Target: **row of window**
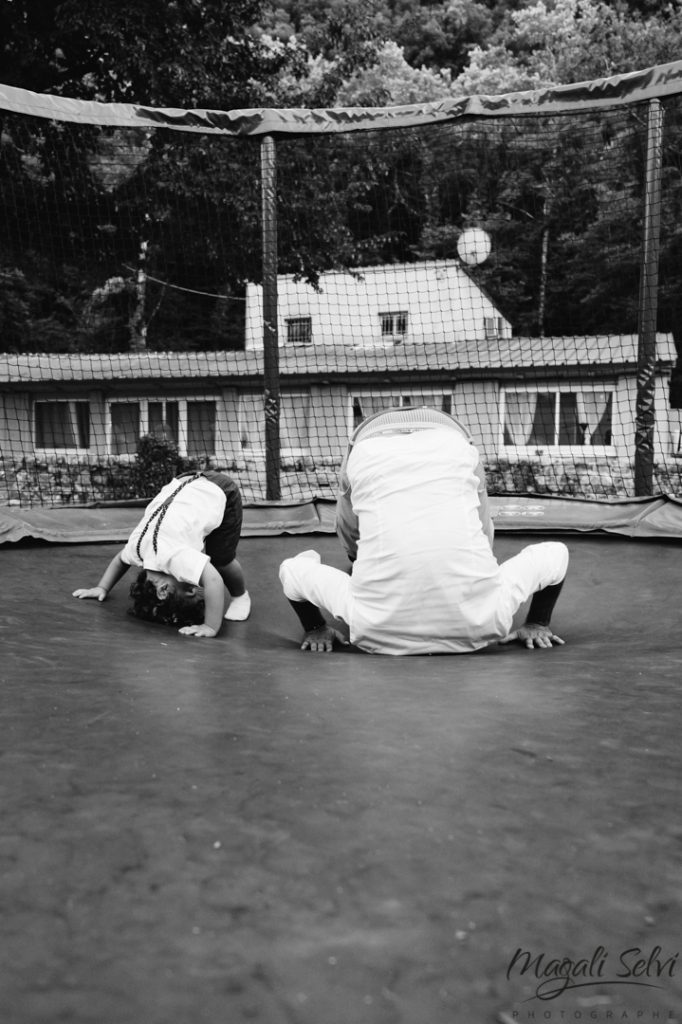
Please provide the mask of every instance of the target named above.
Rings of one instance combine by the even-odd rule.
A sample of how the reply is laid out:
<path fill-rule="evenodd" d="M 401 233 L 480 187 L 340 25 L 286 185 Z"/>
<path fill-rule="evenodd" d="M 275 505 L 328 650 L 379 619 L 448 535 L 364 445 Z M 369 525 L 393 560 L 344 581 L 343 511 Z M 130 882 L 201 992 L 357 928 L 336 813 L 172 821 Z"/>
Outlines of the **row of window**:
<path fill-rule="evenodd" d="M 395 312 L 383 312 L 378 314 L 379 318 L 382 340 L 403 340 L 407 334 L 408 314 L 405 310 Z M 309 345 L 313 343 L 312 316 L 300 316 L 296 317 L 286 318 L 285 322 L 286 330 L 286 343 L 296 345 Z"/>
<path fill-rule="evenodd" d="M 215 445 L 216 400 L 153 400 L 141 399 L 134 401 L 113 401 L 107 404 L 107 452 L 112 455 L 134 454 L 139 437 L 150 434 L 168 439 L 178 446 L 182 453 L 189 456 L 201 456 L 214 451 Z M 38 450 L 88 450 L 92 446 L 90 405 L 89 401 L 71 400 L 43 400 L 34 402 L 34 444 Z"/>
<path fill-rule="evenodd" d="M 514 388 L 502 390 L 500 398 L 500 448 L 519 452 L 535 449 L 579 447 L 597 454 L 612 446 L 614 396 L 612 390 L 562 390 L 546 391 Z M 200 457 L 217 453 L 217 400 L 212 398 L 142 399 L 108 401 L 106 406 L 105 449 L 110 456 L 134 455 L 140 437 L 151 434 L 172 441 L 183 456 Z M 34 401 L 34 446 L 41 451 L 86 451 L 102 443 L 92 437 L 90 402 L 58 399 Z M 280 417 L 281 447 L 305 450 L 327 430 L 325 417 L 334 417 L 334 410 L 327 408 L 313 410 L 310 392 L 282 394 Z M 453 395 L 432 389 L 395 392 L 358 392 L 349 396 L 348 417 L 349 433 L 371 414 L 392 406 L 429 404 L 452 414 Z M 248 452 L 264 448 L 264 428 L 261 395 L 244 393 L 239 399 L 237 429 L 241 448 Z"/>
<path fill-rule="evenodd" d="M 378 313 L 382 341 L 401 341 L 406 338 L 408 331 L 408 311 L 392 311 Z M 313 343 L 313 325 L 311 316 L 286 317 L 286 343 L 296 345 L 309 345 Z M 484 317 L 484 329 L 486 338 L 497 338 L 503 329 L 503 321 L 501 317 Z"/>

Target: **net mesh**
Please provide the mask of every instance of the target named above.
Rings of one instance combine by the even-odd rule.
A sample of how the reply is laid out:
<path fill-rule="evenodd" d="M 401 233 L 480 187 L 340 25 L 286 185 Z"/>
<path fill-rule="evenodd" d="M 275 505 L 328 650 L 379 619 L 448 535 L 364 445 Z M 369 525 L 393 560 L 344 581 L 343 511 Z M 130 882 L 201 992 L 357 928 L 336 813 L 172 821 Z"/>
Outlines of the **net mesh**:
<path fill-rule="evenodd" d="M 336 477 L 349 437 L 364 418 L 387 407 L 425 405 L 453 414 L 469 430 L 484 459 L 490 492 L 613 499 L 648 493 L 682 494 L 675 337 L 681 278 L 680 95 L 549 114 L 540 109 L 517 116 L 468 115 L 441 123 L 392 126 L 395 118 L 376 116 L 369 131 L 297 131 L 275 132 L 269 168 L 264 169 L 263 136 L 169 126 L 87 123 L 23 112 L 15 97 L 0 114 L 0 504 L 53 505 L 147 497 L 176 472 L 205 467 L 225 470 L 239 482 L 246 501 L 334 497 Z"/>

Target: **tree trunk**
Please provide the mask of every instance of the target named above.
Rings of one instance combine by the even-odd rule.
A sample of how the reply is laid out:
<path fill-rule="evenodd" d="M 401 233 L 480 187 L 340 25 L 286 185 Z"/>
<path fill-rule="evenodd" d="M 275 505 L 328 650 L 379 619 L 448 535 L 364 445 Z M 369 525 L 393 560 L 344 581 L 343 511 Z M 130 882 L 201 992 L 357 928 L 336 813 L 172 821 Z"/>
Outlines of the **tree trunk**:
<path fill-rule="evenodd" d="M 541 241 L 540 274 L 538 305 L 538 331 L 539 337 L 544 337 L 546 305 L 547 274 L 549 239 L 549 227 L 547 223 L 547 202 L 545 199 L 543 213 L 544 225 L 542 230 Z"/>
<path fill-rule="evenodd" d="M 141 240 L 138 258 L 138 266 L 135 284 L 133 309 L 129 321 L 129 339 L 131 352 L 145 350 L 147 346 L 147 323 L 145 317 L 147 278 L 146 269 L 147 252 L 149 244 L 147 240 Z"/>

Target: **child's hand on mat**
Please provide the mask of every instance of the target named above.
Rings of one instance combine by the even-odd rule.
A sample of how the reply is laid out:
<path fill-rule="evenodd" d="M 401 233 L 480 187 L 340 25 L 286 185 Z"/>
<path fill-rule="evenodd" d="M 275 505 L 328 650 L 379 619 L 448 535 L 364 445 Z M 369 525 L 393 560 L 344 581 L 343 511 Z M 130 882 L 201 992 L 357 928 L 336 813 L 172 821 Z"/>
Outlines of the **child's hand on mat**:
<path fill-rule="evenodd" d="M 184 635 L 190 635 L 200 637 L 207 637 L 211 638 L 216 636 L 218 631 L 212 627 L 202 623 L 181 627 L 178 632 Z"/>
<path fill-rule="evenodd" d="M 341 633 L 329 626 L 325 625 L 309 631 L 305 635 L 300 649 L 316 652 L 332 652 L 335 642 L 346 644 L 345 640 Z"/>
<path fill-rule="evenodd" d="M 100 601 L 104 601 L 106 599 L 108 591 L 101 586 L 97 586 L 92 588 L 80 588 L 74 591 L 72 595 L 73 596 L 80 599 L 92 599 Z"/>
<path fill-rule="evenodd" d="M 555 634 L 550 626 L 543 625 L 532 623 L 527 623 L 499 641 L 502 644 L 511 642 L 516 640 L 524 644 L 528 650 L 535 647 L 544 648 L 550 648 L 554 644 L 564 645 L 565 641 Z"/>

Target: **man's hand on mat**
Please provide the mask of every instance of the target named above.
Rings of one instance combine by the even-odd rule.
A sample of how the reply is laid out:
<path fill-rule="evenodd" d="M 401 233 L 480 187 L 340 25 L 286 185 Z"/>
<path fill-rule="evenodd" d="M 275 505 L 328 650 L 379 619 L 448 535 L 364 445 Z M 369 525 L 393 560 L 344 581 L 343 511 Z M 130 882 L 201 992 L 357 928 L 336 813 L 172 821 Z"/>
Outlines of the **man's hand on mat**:
<path fill-rule="evenodd" d="M 178 632 L 184 635 L 190 635 L 200 637 L 206 637 L 211 638 L 216 636 L 218 631 L 210 626 L 202 623 L 185 626 L 179 629 Z"/>
<path fill-rule="evenodd" d="M 108 591 L 102 587 L 98 586 L 91 588 L 80 588 L 74 591 L 72 595 L 73 596 L 80 599 L 92 599 L 100 601 L 104 601 L 106 599 Z"/>
<path fill-rule="evenodd" d="M 300 649 L 316 652 L 332 652 L 335 642 L 346 644 L 344 637 L 337 630 L 327 625 L 306 632 Z"/>
<path fill-rule="evenodd" d="M 522 643 L 529 649 L 536 647 L 543 648 L 550 648 L 555 644 L 562 645 L 566 642 L 555 634 L 550 626 L 533 623 L 526 623 L 498 642 L 503 644 L 515 641 Z"/>

